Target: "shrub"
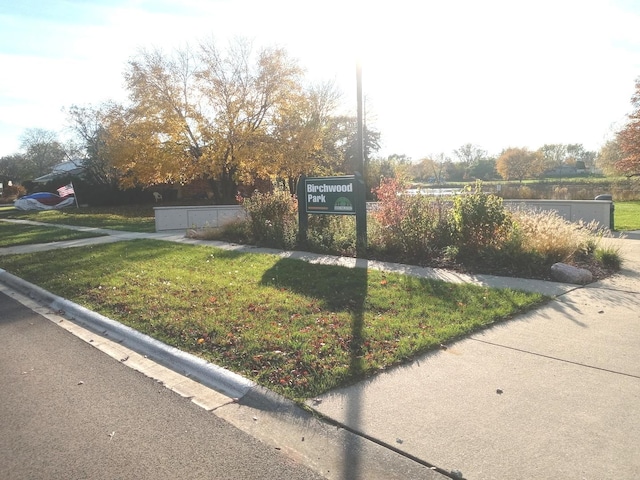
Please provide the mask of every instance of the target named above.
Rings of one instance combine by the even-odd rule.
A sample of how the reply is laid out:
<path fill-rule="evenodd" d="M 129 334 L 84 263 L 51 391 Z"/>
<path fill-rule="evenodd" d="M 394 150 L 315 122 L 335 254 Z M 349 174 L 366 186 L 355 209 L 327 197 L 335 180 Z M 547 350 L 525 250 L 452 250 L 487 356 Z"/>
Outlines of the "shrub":
<path fill-rule="evenodd" d="M 21 185 L 10 185 L 3 188 L 2 194 L 2 198 L 6 200 L 14 200 L 26 194 L 26 189 Z"/>
<path fill-rule="evenodd" d="M 248 225 L 249 241 L 257 245 L 285 249 L 291 249 L 295 247 L 297 234 L 297 200 L 284 190 L 277 190 L 271 193 L 261 193 L 257 191 L 249 198 L 241 199 L 241 203 L 248 215 Z"/>
<path fill-rule="evenodd" d="M 403 184 L 396 179 L 385 179 L 375 193 L 379 200 L 378 208 L 371 215 L 374 224 L 370 230 L 372 250 L 385 257 L 395 257 L 397 261 L 411 261 L 421 264 L 438 256 L 443 248 L 450 244 L 451 236 L 450 225 L 448 221 L 449 209 L 442 200 L 422 195 L 411 195 L 403 194 Z"/>
<path fill-rule="evenodd" d="M 334 254 L 348 256 L 356 256 L 356 221 L 355 216 L 349 215 L 330 215 L 320 214 L 318 215 L 310 215 L 309 220 L 307 234 L 307 244 L 305 247 L 314 252 Z"/>
<path fill-rule="evenodd" d="M 502 198 L 492 194 L 486 194 L 481 191 L 481 184 L 477 183 L 474 190 L 456 197 L 454 201 L 452 216 L 452 224 L 455 242 L 462 254 L 478 253 L 487 248 L 499 247 L 503 242 L 510 226 L 510 216 L 504 207 Z"/>
<path fill-rule="evenodd" d="M 218 229 L 206 229 L 189 232 L 194 238 L 231 241 L 241 243 L 248 243 L 276 248 L 292 249 L 298 247 L 297 240 L 298 227 L 297 200 L 286 191 L 278 190 L 271 193 L 261 193 L 256 191 L 250 198 L 239 199 L 247 214 L 247 220 L 235 222 Z M 307 234 L 307 241 L 303 248 L 309 251 L 350 256 L 355 256 L 356 248 L 355 217 L 340 215 L 310 215 Z"/>
<path fill-rule="evenodd" d="M 567 186 L 554 186 L 552 198 L 556 199 L 565 200 L 569 200 L 571 199 L 571 195 Z"/>

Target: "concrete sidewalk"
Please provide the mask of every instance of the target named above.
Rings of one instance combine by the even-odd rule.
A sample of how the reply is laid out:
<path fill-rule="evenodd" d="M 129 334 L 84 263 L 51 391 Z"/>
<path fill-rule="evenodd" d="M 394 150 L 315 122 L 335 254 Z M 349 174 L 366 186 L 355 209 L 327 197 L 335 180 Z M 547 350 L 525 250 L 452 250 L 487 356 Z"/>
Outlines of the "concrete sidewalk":
<path fill-rule="evenodd" d="M 613 277 L 585 287 L 557 283 L 478 275 L 462 275 L 442 270 L 324 256 L 192 240 L 179 235 L 123 233 L 104 230 L 109 236 L 55 244 L 0 249 L 1 254 L 147 237 L 185 243 L 202 243 L 236 250 L 271 253 L 312 262 L 382 269 L 443 280 L 538 291 L 556 298 L 542 308 L 482 332 L 359 384 L 323 395 L 308 402 L 310 408 L 349 431 L 425 465 L 435 465 L 441 473 L 472 479 L 560 479 L 634 479 L 640 477 L 640 254 L 640 240 L 610 240 L 620 247 L 625 262 L 622 271 Z M 246 422 L 250 430 L 256 421 L 220 411 L 237 423 Z M 279 417 L 268 428 L 276 430 Z"/>
<path fill-rule="evenodd" d="M 320 413 L 352 430 L 400 448 L 405 452 L 469 479 L 640 479 L 640 241 L 617 240 L 626 259 L 623 270 L 612 278 L 563 294 L 546 306 L 449 346 L 444 350 L 426 355 L 410 364 L 379 375 L 372 379 L 322 396 L 308 403 Z"/>

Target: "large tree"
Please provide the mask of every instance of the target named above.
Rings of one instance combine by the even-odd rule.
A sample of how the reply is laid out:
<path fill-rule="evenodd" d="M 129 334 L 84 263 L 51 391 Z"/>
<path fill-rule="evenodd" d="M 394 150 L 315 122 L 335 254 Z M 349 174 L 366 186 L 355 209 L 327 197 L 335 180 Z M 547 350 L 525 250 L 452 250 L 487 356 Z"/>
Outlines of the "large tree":
<path fill-rule="evenodd" d="M 617 137 L 607 141 L 601 148 L 596 159 L 596 166 L 600 169 L 607 175 L 615 175 L 620 173 L 617 169 L 618 162 L 622 159 L 622 154 Z"/>
<path fill-rule="evenodd" d="M 211 135 L 207 120 L 202 113 L 203 106 L 196 83 L 199 70 L 197 59 L 188 47 L 170 56 L 159 50 L 149 51 L 143 50 L 131 61 L 125 74 L 125 80 L 130 95 L 131 105 L 117 114 L 114 110 L 110 119 L 115 167 L 122 171 L 124 185 L 139 184 L 171 183 L 182 184 L 195 178 L 203 172 L 203 165 L 208 159 L 208 139 Z"/>
<path fill-rule="evenodd" d="M 0 176 L 5 177 L 15 182 L 19 182 L 23 179 L 29 178 L 29 174 L 27 172 L 27 162 L 24 155 L 19 153 L 18 153 L 0 158 Z"/>
<path fill-rule="evenodd" d="M 443 184 L 447 179 L 447 171 L 448 167 L 452 162 L 450 158 L 443 153 L 423 158 L 416 164 L 411 169 L 415 178 L 438 184 Z"/>
<path fill-rule="evenodd" d="M 115 166 L 113 156 L 114 142 L 118 133 L 113 130 L 114 126 L 120 121 L 124 110 L 122 106 L 108 102 L 97 107 L 89 106 L 80 106 L 74 105 L 70 107 L 68 113 L 72 129 L 80 141 L 84 150 L 82 164 L 85 170 L 83 178 L 93 185 L 107 186 L 114 189 L 119 186 L 120 172 Z"/>
<path fill-rule="evenodd" d="M 542 157 L 544 163 L 545 169 L 552 170 L 561 166 L 565 162 L 567 155 L 567 146 L 563 144 L 544 144 L 538 151 Z"/>
<path fill-rule="evenodd" d="M 21 147 L 23 151 L 24 164 L 21 169 L 22 178 L 19 180 L 24 180 L 36 178 L 50 173 L 54 166 L 63 162 L 68 159 L 64 145 L 59 141 L 56 133 L 48 130 L 37 128 L 31 128 L 26 130 L 21 137 Z"/>
<path fill-rule="evenodd" d="M 518 179 L 521 183 L 523 179 L 536 176 L 543 172 L 544 168 L 544 162 L 542 156 L 539 152 L 532 152 L 525 148 L 508 148 L 501 153 L 496 162 L 496 168 L 499 174 L 506 180 Z"/>
<path fill-rule="evenodd" d="M 238 41 L 231 46 L 226 55 L 222 54 L 213 41 L 201 45 L 201 61 L 203 66 L 198 75 L 201 90 L 208 107 L 207 120 L 213 128 L 209 130 L 211 136 L 206 139 L 210 153 L 206 173 L 215 179 L 214 191 L 219 202 L 229 203 L 235 198 L 237 181 L 249 172 L 256 170 L 256 166 L 266 160 L 265 147 L 269 145 L 269 135 L 274 128 L 279 109 L 288 107 L 293 97 L 301 94 L 301 69 L 282 49 L 274 48 L 262 49 L 254 54 L 250 44 L 244 41 Z"/>
<path fill-rule="evenodd" d="M 213 41 L 201 44 L 197 50 L 186 48 L 169 55 L 161 51 L 142 51 L 130 61 L 125 76 L 130 99 L 130 105 L 105 104 L 97 109 L 74 107 L 70 111 L 74 127 L 86 146 L 87 156 L 97 166 L 110 167 L 102 173 L 117 174 L 120 186 L 148 185 L 170 183 L 179 186 L 199 178 L 209 179 L 217 203 L 235 202 L 239 182 L 249 185 L 258 180 L 284 181 L 293 193 L 299 175 L 322 175 L 352 172 L 352 153 L 356 135 L 356 118 L 334 115 L 340 96 L 333 83 L 321 84 L 308 88 L 303 85 L 302 69 L 281 49 L 268 48 L 255 51 L 246 41 L 238 40 L 222 52 Z M 365 155 L 378 151 L 380 133 L 371 128 L 365 128 Z"/>
<path fill-rule="evenodd" d="M 297 180 L 302 175 L 324 175 L 335 170 L 343 160 L 343 155 L 335 146 L 338 140 L 334 134 L 335 118 L 333 114 L 340 98 L 340 94 L 333 83 L 324 83 L 290 95 L 287 101 L 280 103 L 274 115 L 272 125 L 266 142 L 270 148 L 267 161 L 257 162 L 255 172 L 258 176 L 275 178 L 284 181 L 292 194 L 296 192 Z"/>
<path fill-rule="evenodd" d="M 566 147 L 567 156 L 564 162 L 571 165 L 579 165 L 581 162 L 585 167 L 589 167 L 593 166 L 597 153 L 592 151 L 587 151 L 582 144 L 567 144 Z"/>
<path fill-rule="evenodd" d="M 471 170 L 481 161 L 487 159 L 487 152 L 479 147 L 470 143 L 468 143 L 453 151 L 453 152 L 458 164 L 459 164 L 463 179 L 469 178 Z"/>
<path fill-rule="evenodd" d="M 542 157 L 545 169 L 552 170 L 565 165 L 573 165 L 575 166 L 583 164 L 583 168 L 593 167 L 597 153 L 595 152 L 586 150 L 582 144 L 546 144 L 537 151 Z"/>
<path fill-rule="evenodd" d="M 137 181 L 146 183 L 163 181 L 167 182 L 184 183 L 198 177 L 210 178 L 217 203 L 232 203 L 235 199 L 238 181 L 250 178 L 264 168 L 259 162 L 267 162 L 273 150 L 273 135 L 276 121 L 292 104 L 300 105 L 301 86 L 300 79 L 302 71 L 283 49 L 262 49 L 256 52 L 247 41 L 237 40 L 223 53 L 213 41 L 202 43 L 196 52 L 186 49 L 170 56 L 159 51 L 143 52 L 131 62 L 125 75 L 132 102 L 132 116 L 129 137 L 145 143 L 145 151 L 132 150 L 122 166 Z M 290 122 L 292 116 L 284 114 Z"/>
<path fill-rule="evenodd" d="M 616 168 L 620 171 L 629 176 L 640 175 L 640 76 L 635 82 L 635 92 L 632 97 L 631 101 L 633 108 L 632 112 L 628 116 L 628 121 L 625 126 L 617 133 L 617 139 L 622 156 L 621 160 L 617 162 Z"/>

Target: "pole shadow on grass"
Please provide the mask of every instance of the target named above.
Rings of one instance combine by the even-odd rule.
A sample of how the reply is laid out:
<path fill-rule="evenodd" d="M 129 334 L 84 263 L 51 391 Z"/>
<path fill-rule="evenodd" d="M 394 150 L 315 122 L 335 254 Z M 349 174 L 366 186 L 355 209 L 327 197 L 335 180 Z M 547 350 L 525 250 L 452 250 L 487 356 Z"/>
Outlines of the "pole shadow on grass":
<path fill-rule="evenodd" d="M 349 343 L 349 380 L 352 381 L 363 378 L 364 370 L 363 352 L 365 307 L 368 288 L 368 263 L 366 259 L 357 259 L 357 268 L 349 268 L 327 265 L 317 265 L 312 270 L 314 274 L 305 276 L 300 275 L 300 261 L 283 258 L 263 275 L 263 283 L 274 284 L 281 288 L 285 288 L 299 294 L 314 298 L 323 303 L 324 308 L 334 311 L 348 311 L 351 317 L 351 339 Z M 357 435 L 348 434 L 345 440 L 342 479 L 357 479 L 363 476 L 361 455 L 363 438 Z M 356 390 L 347 400 L 347 416 L 351 430 L 362 431 L 361 418 L 362 401 L 360 393 Z"/>

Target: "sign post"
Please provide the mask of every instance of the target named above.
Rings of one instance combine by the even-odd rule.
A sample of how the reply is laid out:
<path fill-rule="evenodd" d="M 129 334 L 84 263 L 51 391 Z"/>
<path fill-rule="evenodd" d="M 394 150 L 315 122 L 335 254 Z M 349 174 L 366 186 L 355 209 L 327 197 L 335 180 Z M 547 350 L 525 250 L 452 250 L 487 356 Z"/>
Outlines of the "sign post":
<path fill-rule="evenodd" d="M 360 173 L 355 175 L 330 177 L 308 177 L 302 176 L 299 181 L 297 190 L 299 223 L 299 240 L 302 245 L 306 245 L 308 225 L 308 214 L 355 215 L 357 235 L 359 236 L 361 225 L 366 229 L 366 202 L 364 182 Z M 366 230 L 365 231 L 365 243 L 366 241 Z"/>
<path fill-rule="evenodd" d="M 365 256 L 367 248 L 367 228 L 366 205 L 365 166 L 365 157 L 364 138 L 365 134 L 364 127 L 364 113 L 362 89 L 362 69 L 359 61 L 356 67 L 357 93 L 357 155 L 355 161 L 354 169 L 358 182 L 358 192 L 356 205 L 360 205 L 361 209 L 356 216 L 356 249 L 359 256 Z"/>
<path fill-rule="evenodd" d="M 306 180 L 306 176 L 302 175 L 299 180 L 297 186 L 296 193 L 298 201 L 298 223 L 299 227 L 298 236 L 298 244 L 304 247 L 307 245 L 308 235 L 307 237 L 308 227 L 308 215 L 306 209 L 305 190 Z"/>

